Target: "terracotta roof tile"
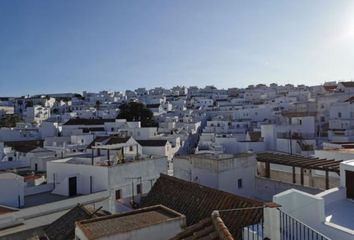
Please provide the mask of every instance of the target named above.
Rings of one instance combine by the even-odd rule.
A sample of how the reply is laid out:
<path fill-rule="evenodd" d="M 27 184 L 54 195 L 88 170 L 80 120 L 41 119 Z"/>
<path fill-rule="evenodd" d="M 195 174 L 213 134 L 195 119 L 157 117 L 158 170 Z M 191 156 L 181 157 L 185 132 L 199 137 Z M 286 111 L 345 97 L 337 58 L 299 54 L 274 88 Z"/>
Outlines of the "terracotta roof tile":
<path fill-rule="evenodd" d="M 162 204 L 172 209 L 185 215 L 188 227 L 204 219 L 209 218 L 214 210 L 229 209 L 248 207 L 264 206 L 262 202 L 242 197 L 197 184 L 189 182 L 173 177 L 162 174 L 146 197 L 142 199 L 142 206 L 144 207 L 158 204 Z M 250 209 L 248 210 L 225 212 L 221 212 L 220 216 L 232 235 L 237 239 L 241 236 L 243 227 L 257 223 L 258 223 L 263 215 L 263 209 Z"/>
<path fill-rule="evenodd" d="M 68 212 L 58 219 L 46 227 L 44 231 L 45 231 L 46 236 L 51 240 L 61 240 L 74 239 L 75 233 L 75 222 L 81 220 L 88 219 L 92 217 L 92 214 L 83 206 L 79 204 L 77 206 L 73 208 Z"/>
<path fill-rule="evenodd" d="M 4 142 L 4 145 L 12 148 L 19 152 L 27 153 L 39 147 L 43 147 L 43 140 L 33 140 L 29 141 L 10 141 Z"/>
<path fill-rule="evenodd" d="M 91 148 L 91 147 L 96 145 L 96 143 L 100 143 L 102 145 L 109 145 L 122 143 L 126 143 L 130 138 L 131 137 L 127 137 L 109 136 L 97 136 L 87 147 L 87 148 Z"/>
<path fill-rule="evenodd" d="M 65 125 L 104 125 L 105 122 L 115 122 L 115 119 L 89 119 L 79 118 L 69 119 L 66 123 L 62 124 Z"/>
<path fill-rule="evenodd" d="M 354 87 L 354 82 L 352 81 L 349 81 L 345 82 L 339 82 L 345 87 L 351 88 Z"/>
<path fill-rule="evenodd" d="M 282 116 L 290 118 L 295 117 L 301 117 L 316 116 L 316 112 L 282 112 L 282 114 L 281 112 Z"/>
<path fill-rule="evenodd" d="M 170 221 L 172 219 L 184 219 L 184 216 L 172 210 L 161 205 L 156 205 L 158 206 L 153 206 L 139 209 L 134 211 L 107 216 L 95 218 L 93 219 L 83 220 L 76 223 L 76 226 L 82 230 L 85 235 L 88 239 L 96 239 L 100 238 L 129 232 L 159 224 Z"/>
<path fill-rule="evenodd" d="M 138 143 L 142 146 L 160 146 L 158 147 L 162 146 L 165 146 L 167 144 L 167 140 L 137 140 Z"/>

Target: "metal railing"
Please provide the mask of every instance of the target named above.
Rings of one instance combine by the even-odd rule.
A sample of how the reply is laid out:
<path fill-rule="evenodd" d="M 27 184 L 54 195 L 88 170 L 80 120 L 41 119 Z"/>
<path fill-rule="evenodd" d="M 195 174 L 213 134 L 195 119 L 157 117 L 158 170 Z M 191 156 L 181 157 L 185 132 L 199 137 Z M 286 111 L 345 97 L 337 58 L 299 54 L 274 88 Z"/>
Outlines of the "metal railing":
<path fill-rule="evenodd" d="M 315 230 L 303 223 L 298 220 L 279 210 L 280 214 L 280 239 L 283 240 L 332 240 Z"/>
<path fill-rule="evenodd" d="M 279 211 L 279 232 L 280 240 L 331 240 L 331 239 L 291 216 L 283 212 L 278 208 L 274 210 Z M 236 237 L 235 239 L 248 240 L 261 240 L 270 239 L 266 232 L 270 233 L 271 229 L 265 229 L 264 218 L 263 213 L 262 216 L 256 220 L 253 224 L 243 227 L 242 235 L 241 238 Z M 269 227 L 269 222 L 267 226 Z M 269 221 L 270 219 L 265 220 Z"/>
<path fill-rule="evenodd" d="M 264 235 L 264 221 L 262 217 L 260 221 L 258 224 L 256 224 L 245 227 L 242 236 L 242 240 L 262 240 L 266 239 Z"/>

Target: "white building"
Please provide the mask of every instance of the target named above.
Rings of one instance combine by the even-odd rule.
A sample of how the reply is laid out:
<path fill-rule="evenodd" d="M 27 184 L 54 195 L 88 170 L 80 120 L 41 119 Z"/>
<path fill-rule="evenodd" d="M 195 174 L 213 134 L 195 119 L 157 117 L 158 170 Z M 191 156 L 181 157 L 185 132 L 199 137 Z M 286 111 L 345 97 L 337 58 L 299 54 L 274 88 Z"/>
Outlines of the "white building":
<path fill-rule="evenodd" d="M 141 195 L 148 192 L 152 186 L 153 181 L 158 178 L 160 173 L 167 173 L 167 159 L 163 157 L 158 158 L 130 157 L 124 153 L 115 159 L 109 154 L 110 158 L 104 157 L 83 158 L 75 157 L 52 161 L 47 163 L 47 173 L 48 183 L 54 183 L 54 188 L 53 193 L 66 196 L 73 196 L 77 194 L 88 194 L 103 191 L 109 191 L 110 196 L 109 199 L 110 211 L 115 212 L 121 209 L 124 204 L 130 201 L 136 202 Z M 92 147 L 104 151 L 104 150 L 123 149 L 130 146 L 129 144 L 114 144 L 116 145 L 96 146 Z"/>
<path fill-rule="evenodd" d="M 34 122 L 37 124 L 41 124 L 42 122 L 50 117 L 50 108 L 39 105 L 36 105 L 32 107 L 27 107 L 25 111 L 23 113 L 23 118 L 26 122 L 30 123 Z"/>
<path fill-rule="evenodd" d="M 334 142 L 352 142 L 354 139 L 354 104 L 352 104 L 354 101 L 353 97 L 344 102 L 340 103 L 336 103 L 331 106 L 329 110 L 329 126 L 328 137 L 329 141 Z"/>
<path fill-rule="evenodd" d="M 224 154 L 217 155 L 211 154 L 194 154 L 196 155 L 178 156 L 175 157 L 173 165 L 175 177 L 189 181 L 198 183 L 209 187 L 243 196 L 254 197 L 256 168 L 256 160 L 255 155 L 251 154 L 230 155 Z"/>
<path fill-rule="evenodd" d="M 340 187 L 327 190 L 316 195 L 309 194 L 295 190 L 289 190 L 274 196 L 273 201 L 281 205 L 281 210 L 287 214 L 301 221 L 317 231 L 333 239 L 350 240 L 354 239 L 354 224 L 353 220 L 354 212 L 354 161 L 352 160 L 341 162 L 340 171 L 341 180 Z"/>
<path fill-rule="evenodd" d="M 12 173 L 0 173 L 0 205 L 3 205 L 11 207 L 19 208 L 24 205 L 24 188 L 25 184 L 24 182 L 24 178 L 16 174 Z"/>

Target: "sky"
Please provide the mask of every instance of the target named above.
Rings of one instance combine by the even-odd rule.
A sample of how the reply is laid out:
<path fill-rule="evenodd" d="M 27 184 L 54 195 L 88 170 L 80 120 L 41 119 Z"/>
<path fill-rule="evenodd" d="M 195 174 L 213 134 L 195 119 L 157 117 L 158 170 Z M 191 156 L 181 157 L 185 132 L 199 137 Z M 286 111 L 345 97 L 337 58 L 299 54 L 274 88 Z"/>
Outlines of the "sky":
<path fill-rule="evenodd" d="M 150 88 L 158 86 L 171 87 L 176 85 L 195 86 L 213 85 L 219 88 L 242 87 L 257 83 L 299 84 L 316 85 L 324 82 L 354 79 L 354 0 L 299 0 L 295 1 L 267 0 L 220 0 L 62 0 L 58 1 L 50 0 L 0 0 L 0 96 L 20 96 L 30 94 L 110 90 L 117 91 L 142 87 Z"/>

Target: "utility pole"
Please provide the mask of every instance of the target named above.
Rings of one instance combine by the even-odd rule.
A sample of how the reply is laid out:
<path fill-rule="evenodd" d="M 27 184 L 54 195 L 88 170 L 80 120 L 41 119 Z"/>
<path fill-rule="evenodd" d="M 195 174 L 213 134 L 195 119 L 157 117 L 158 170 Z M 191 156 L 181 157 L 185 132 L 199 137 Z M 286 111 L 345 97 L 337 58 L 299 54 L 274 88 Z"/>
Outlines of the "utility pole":
<path fill-rule="evenodd" d="M 292 155 L 292 133 L 290 129 L 289 133 L 290 147 L 290 155 Z"/>

